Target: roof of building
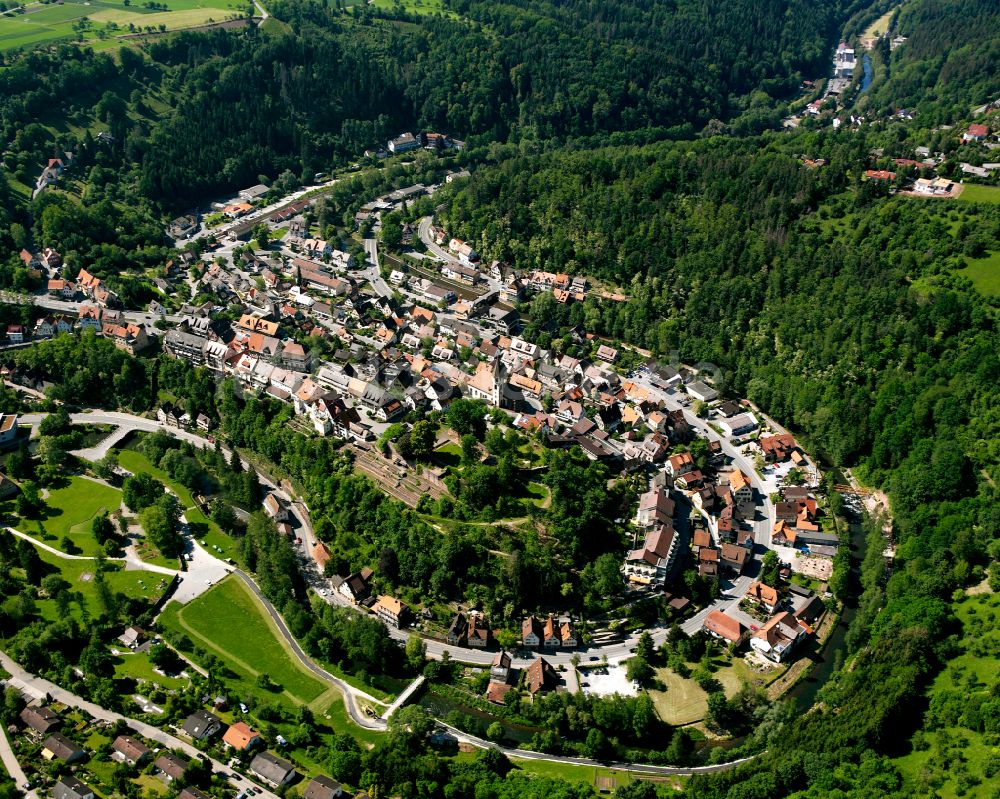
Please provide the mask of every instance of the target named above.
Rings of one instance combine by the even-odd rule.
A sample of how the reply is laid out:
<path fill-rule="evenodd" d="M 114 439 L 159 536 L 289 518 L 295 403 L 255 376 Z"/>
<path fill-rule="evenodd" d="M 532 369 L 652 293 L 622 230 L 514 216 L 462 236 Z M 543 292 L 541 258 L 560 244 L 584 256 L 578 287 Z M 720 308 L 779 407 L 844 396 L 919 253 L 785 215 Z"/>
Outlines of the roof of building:
<path fill-rule="evenodd" d="M 728 640 L 733 641 L 739 640 L 743 633 L 742 624 L 736 619 L 726 614 L 723 611 L 715 610 L 708 614 L 704 622 L 704 627 L 710 631 Z"/>
<path fill-rule="evenodd" d="M 307 785 L 303 794 L 303 799 L 334 799 L 344 794 L 341 784 L 335 780 L 324 775 L 319 775 L 311 780 Z"/>
<path fill-rule="evenodd" d="M 283 783 L 294 769 L 293 764 L 269 752 L 262 752 L 254 757 L 250 764 L 250 769 L 264 779 L 276 784 Z"/>
<path fill-rule="evenodd" d="M 237 721 L 228 728 L 223 737 L 224 742 L 235 749 L 242 750 L 251 745 L 254 740 L 259 738 L 259 734 L 242 721 Z"/>

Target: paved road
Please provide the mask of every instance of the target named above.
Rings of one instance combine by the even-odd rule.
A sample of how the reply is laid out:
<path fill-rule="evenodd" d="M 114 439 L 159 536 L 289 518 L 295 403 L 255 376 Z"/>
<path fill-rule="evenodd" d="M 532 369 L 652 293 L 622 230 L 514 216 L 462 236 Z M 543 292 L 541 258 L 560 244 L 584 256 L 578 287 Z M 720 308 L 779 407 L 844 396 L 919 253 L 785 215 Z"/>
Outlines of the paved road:
<path fill-rule="evenodd" d="M 418 234 L 430 253 L 443 262 L 451 262 L 456 260 L 451 254 L 436 243 L 430 233 L 430 228 L 434 218 L 430 216 L 426 216 L 420 219 L 418 226 Z"/>
<path fill-rule="evenodd" d="M 49 681 L 25 671 L 4 652 L 0 651 L 0 664 L 12 676 L 8 682 L 21 690 L 38 698 L 48 695 L 54 700 L 64 704 L 82 709 L 94 718 L 112 722 L 123 720 L 134 730 L 143 736 L 172 749 L 179 749 L 192 758 L 204 757 L 202 753 L 189 743 L 166 732 L 143 722 L 108 710 L 92 703 L 72 693 Z M 213 758 L 208 758 L 216 772 L 230 775 L 228 781 L 235 789 L 241 790 L 254 785 L 260 792 L 261 799 L 279 799 L 276 795 L 258 783 L 243 777 Z"/>
<path fill-rule="evenodd" d="M 757 755 L 725 763 L 707 766 L 693 767 L 676 767 L 647 764 L 592 760 L 587 758 L 547 754 L 542 752 L 504 747 L 464 732 L 444 722 L 438 721 L 438 726 L 446 730 L 460 742 L 469 744 L 483 749 L 490 748 L 496 749 L 511 758 L 518 759 L 568 764 L 586 767 L 613 768 L 646 775 L 675 776 L 686 776 L 726 771 L 754 759 Z"/>
<path fill-rule="evenodd" d="M 0 292 L 0 301 L 22 305 L 31 302 L 43 309 L 76 315 L 82 305 L 95 305 L 89 300 L 83 302 L 57 299 L 43 293 L 29 295 L 6 292 Z M 155 321 L 161 319 L 174 323 L 180 322 L 183 317 L 176 315 L 159 316 L 143 311 L 128 310 L 120 312 L 122 317 L 127 320 L 146 325 L 149 330 L 154 330 Z"/>
<path fill-rule="evenodd" d="M 364 240 L 364 246 L 368 259 L 368 266 L 364 273 L 366 278 L 371 284 L 377 293 L 383 297 L 392 297 L 392 290 L 384 280 L 381 275 L 377 244 L 377 240 L 373 238 L 368 238 Z M 377 350 L 382 345 L 376 345 Z"/>

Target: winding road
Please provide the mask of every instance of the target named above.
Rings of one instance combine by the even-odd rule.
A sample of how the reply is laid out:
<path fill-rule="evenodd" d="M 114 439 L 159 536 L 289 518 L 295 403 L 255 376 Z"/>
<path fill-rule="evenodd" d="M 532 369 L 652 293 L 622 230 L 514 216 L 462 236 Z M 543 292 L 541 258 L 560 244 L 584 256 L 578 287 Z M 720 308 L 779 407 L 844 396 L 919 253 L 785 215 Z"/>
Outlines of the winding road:
<path fill-rule="evenodd" d="M 381 701 L 330 673 L 310 659 L 291 633 L 280 614 L 249 575 L 238 569 L 228 569 L 243 581 L 266 610 L 291 654 L 308 670 L 343 694 L 347 711 L 353 721 L 365 729 L 383 731 L 388 727 L 386 718 L 366 715 L 360 702 L 386 706 Z M 438 725 L 460 742 L 481 748 L 494 748 L 511 758 L 569 764 L 588 767 L 612 767 L 649 775 L 687 775 L 727 770 L 735 767 L 749 759 L 702 767 L 672 767 L 633 763 L 605 763 L 593 760 L 504 747 L 463 732 L 439 721 Z M 139 733 L 149 738 L 194 754 L 197 750 L 159 729 L 93 705 L 47 681 L 29 674 L 0 651 L 0 663 L 12 674 L 14 683 L 84 709 L 95 717 L 113 720 L 124 718 Z M 109 425 L 134 431 L 152 432 L 162 430 L 199 446 L 208 446 L 207 440 L 200 436 L 155 420 L 119 412 L 93 410 L 70 415 L 73 422 Z M 627 658 L 638 637 L 634 636 L 621 643 L 579 651 L 546 653 L 546 659 L 555 664 L 569 664 L 575 655 L 596 660 L 598 656 L 606 656 L 609 662 Z M 440 659 L 446 651 L 455 659 L 479 665 L 489 665 L 495 653 L 450 646 L 432 639 L 425 639 L 428 657 Z M 723 441 L 723 447 L 741 469 L 745 458 Z M 410 636 L 407 631 L 388 628 L 394 640 L 403 642 Z M 30 414 L 22 417 L 23 422 L 37 424 L 45 414 Z M 664 627 L 652 631 L 657 643 L 665 639 L 668 632 Z M 517 657 L 514 662 L 519 667 L 526 667 L 535 657 Z M 261 481 L 288 498 L 274 483 L 261 476 Z M 341 599 L 336 592 L 327 592 L 327 602 Z M 703 420 L 691 416 L 692 425 L 707 426 Z M 239 788 L 242 778 L 234 774 L 230 781 Z M 120 429 L 108 435 L 116 441 L 121 439 Z M 768 518 L 774 514 L 765 496 Z M 748 466 L 745 470 L 756 478 L 755 472 Z M 265 791 L 265 799 L 272 799 L 274 795 Z M 770 535 L 768 527 L 762 535 Z M 212 761 L 220 770 L 224 767 Z"/>

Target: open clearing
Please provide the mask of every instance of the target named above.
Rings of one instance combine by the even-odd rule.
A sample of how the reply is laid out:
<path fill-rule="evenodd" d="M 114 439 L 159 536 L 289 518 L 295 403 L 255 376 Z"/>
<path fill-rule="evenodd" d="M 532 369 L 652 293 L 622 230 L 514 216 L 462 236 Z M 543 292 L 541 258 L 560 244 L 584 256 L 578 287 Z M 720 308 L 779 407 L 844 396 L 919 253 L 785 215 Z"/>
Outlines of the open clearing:
<path fill-rule="evenodd" d="M 261 606 L 238 578 L 230 577 L 187 605 L 164 612 L 160 621 L 192 639 L 197 646 L 218 656 L 236 672 L 255 680 L 259 674 L 267 674 L 283 691 L 293 703 L 310 704 L 326 692 L 327 686 L 307 672 L 286 648 Z"/>
<path fill-rule="evenodd" d="M 121 503 L 121 493 L 118 489 L 80 477 L 72 477 L 67 486 L 51 490 L 46 500 L 45 519 L 20 519 L 16 529 L 60 550 L 62 537 L 69 538 L 77 551 L 70 553 L 93 557 L 102 552 L 91 532 L 91 521 L 102 511 L 112 512 L 118 509 Z"/>
<path fill-rule="evenodd" d="M 956 274 L 960 275 L 969 279 L 978 291 L 987 296 L 1000 296 L 1000 251 L 986 257 L 969 261 L 966 268 L 957 270 Z"/>
<path fill-rule="evenodd" d="M 955 199 L 964 202 L 979 202 L 1000 203 L 1000 187 L 969 184 L 965 184 L 962 191 Z"/>

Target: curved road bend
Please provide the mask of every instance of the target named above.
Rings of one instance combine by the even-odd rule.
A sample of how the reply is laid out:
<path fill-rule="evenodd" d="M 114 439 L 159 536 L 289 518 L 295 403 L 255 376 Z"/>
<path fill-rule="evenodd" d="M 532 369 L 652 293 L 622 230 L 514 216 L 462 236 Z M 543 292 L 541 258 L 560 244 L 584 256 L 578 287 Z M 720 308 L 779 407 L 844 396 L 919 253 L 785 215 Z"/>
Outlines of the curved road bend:
<path fill-rule="evenodd" d="M 352 686 L 322 668 L 307 656 L 287 627 L 283 619 L 272 604 L 263 594 L 255 582 L 243 570 L 237 569 L 233 572 L 243 581 L 266 610 L 277 627 L 280 634 L 301 664 L 322 680 L 332 684 L 343 693 L 348 713 L 356 724 L 367 729 L 382 731 L 386 729 L 386 722 L 380 718 L 372 718 L 365 715 L 359 707 L 357 701 L 359 697 L 378 705 L 384 704 L 370 695 Z"/>
<path fill-rule="evenodd" d="M 385 720 L 366 717 L 357 705 L 358 696 L 377 704 L 383 704 L 321 668 L 308 657 L 291 634 L 279 613 L 264 596 L 254 581 L 240 570 L 235 570 L 266 609 L 297 658 L 308 669 L 322 679 L 338 687 L 344 695 L 348 713 L 359 726 L 374 730 L 385 730 Z M 152 432 L 161 429 L 199 446 L 208 445 L 205 438 L 154 420 L 125 413 L 95 410 L 85 413 L 70 414 L 73 421 L 124 426 L 134 430 Z M 558 663 L 569 663 L 574 655 L 596 657 L 595 652 L 607 656 L 610 661 L 627 657 L 639 636 L 633 636 L 625 641 L 608 647 L 598 647 L 580 652 L 562 652 L 547 654 L 546 658 Z M 456 659 L 475 663 L 481 658 L 487 666 L 495 654 L 452 646 L 440 641 L 425 639 L 428 657 L 440 659 L 445 651 Z M 470 745 L 496 747 L 510 757 L 574 763 L 585 765 L 603 765 L 583 758 L 570 758 L 496 746 L 484 740 L 459 732 Z M 741 468 L 746 468 L 756 487 L 760 489 L 760 482 L 751 466 L 740 453 L 723 441 L 723 448 Z M 718 438 L 703 420 L 686 413 L 690 422 L 709 430 L 714 440 Z M 697 769 L 678 769 L 664 772 L 647 771 L 643 773 L 683 774 L 699 773 Z M 667 631 L 664 627 L 651 631 L 657 644 L 666 639 Z M 654 769 L 674 768 L 632 764 L 620 767 L 638 771 L 643 768 Z M 742 760 L 701 769 L 721 770 L 736 767 Z M 396 640 L 406 641 L 407 631 L 388 629 Z M 768 519 L 775 511 L 766 495 L 764 501 Z M 758 543 L 761 535 L 768 536 L 771 530 L 769 525 L 766 530 L 758 531 Z M 261 475 L 261 481 L 278 491 L 274 484 Z M 517 660 L 520 665 L 528 665 L 533 658 Z M 711 607 L 702 611 L 695 618 L 706 616 Z M 715 604 L 731 604 L 733 599 L 726 599 Z M 45 414 L 36 414 L 31 416 L 36 422 Z"/>
<path fill-rule="evenodd" d="M 251 786 L 257 788 L 260 799 L 280 799 L 273 792 L 253 781 L 243 777 L 213 758 L 209 758 L 189 743 L 147 723 L 114 712 L 92 703 L 45 679 L 27 672 L 4 652 L 0 651 L 0 664 L 12 677 L 7 682 L 36 696 L 48 695 L 54 700 L 83 710 L 95 718 L 112 722 L 123 720 L 134 730 L 143 736 L 164 746 L 182 751 L 191 758 L 206 757 L 216 772 L 229 774 L 228 782 L 239 791 Z"/>

